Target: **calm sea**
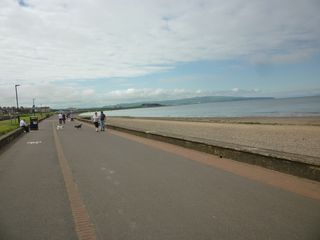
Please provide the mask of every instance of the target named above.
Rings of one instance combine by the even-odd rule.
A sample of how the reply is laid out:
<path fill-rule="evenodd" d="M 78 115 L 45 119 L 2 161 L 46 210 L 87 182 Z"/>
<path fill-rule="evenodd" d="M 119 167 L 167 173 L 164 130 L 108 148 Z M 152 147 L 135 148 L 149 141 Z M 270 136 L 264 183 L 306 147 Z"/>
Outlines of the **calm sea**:
<path fill-rule="evenodd" d="M 162 107 L 133 109 L 124 110 L 106 111 L 108 116 L 121 116 L 144 117 L 234 117 L 257 116 L 268 116 L 272 117 L 281 116 L 320 116 L 320 96 L 315 97 L 305 97 L 297 98 L 275 99 L 247 100 L 240 101 L 224 102 L 219 102 L 198 104 Z M 85 115 L 90 114 L 92 113 L 87 113 Z"/>

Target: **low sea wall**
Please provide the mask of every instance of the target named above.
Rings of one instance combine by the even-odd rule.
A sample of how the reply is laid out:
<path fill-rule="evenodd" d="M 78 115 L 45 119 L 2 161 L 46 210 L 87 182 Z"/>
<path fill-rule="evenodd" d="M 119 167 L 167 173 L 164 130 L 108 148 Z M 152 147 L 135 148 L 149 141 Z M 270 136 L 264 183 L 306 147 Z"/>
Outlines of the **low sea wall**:
<path fill-rule="evenodd" d="M 0 136 L 0 151 L 4 149 L 5 147 L 11 143 L 23 133 L 23 129 L 21 128 L 17 128 L 19 129 L 16 129 L 4 135 Z"/>

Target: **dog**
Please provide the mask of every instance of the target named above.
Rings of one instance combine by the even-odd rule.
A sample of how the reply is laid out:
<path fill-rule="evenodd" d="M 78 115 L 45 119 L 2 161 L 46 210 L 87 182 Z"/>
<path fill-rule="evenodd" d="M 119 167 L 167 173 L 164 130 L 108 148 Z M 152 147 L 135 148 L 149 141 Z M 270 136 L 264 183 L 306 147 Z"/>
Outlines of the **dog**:
<path fill-rule="evenodd" d="M 80 129 L 82 126 L 82 124 L 78 124 L 78 125 L 73 126 L 78 129 Z"/>
<path fill-rule="evenodd" d="M 57 124 L 56 129 L 59 130 L 63 129 L 63 125 L 58 125 Z"/>

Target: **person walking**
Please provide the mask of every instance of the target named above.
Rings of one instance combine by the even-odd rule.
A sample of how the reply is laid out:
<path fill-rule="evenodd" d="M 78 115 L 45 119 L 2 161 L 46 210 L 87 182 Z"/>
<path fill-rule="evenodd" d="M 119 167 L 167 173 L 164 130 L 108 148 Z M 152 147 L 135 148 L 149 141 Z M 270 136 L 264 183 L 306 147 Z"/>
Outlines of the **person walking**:
<path fill-rule="evenodd" d="M 96 131 L 97 133 L 99 130 L 99 117 L 97 113 L 96 111 L 92 117 L 92 120 L 94 124 Z"/>
<path fill-rule="evenodd" d="M 66 116 L 64 112 L 62 115 L 62 120 L 64 125 L 66 121 Z"/>
<path fill-rule="evenodd" d="M 101 111 L 100 116 L 100 129 L 101 131 L 105 131 L 105 121 L 106 115 L 102 112 L 104 111 Z"/>
<path fill-rule="evenodd" d="M 58 114 L 59 124 L 61 125 L 62 124 L 63 116 L 61 112 Z"/>

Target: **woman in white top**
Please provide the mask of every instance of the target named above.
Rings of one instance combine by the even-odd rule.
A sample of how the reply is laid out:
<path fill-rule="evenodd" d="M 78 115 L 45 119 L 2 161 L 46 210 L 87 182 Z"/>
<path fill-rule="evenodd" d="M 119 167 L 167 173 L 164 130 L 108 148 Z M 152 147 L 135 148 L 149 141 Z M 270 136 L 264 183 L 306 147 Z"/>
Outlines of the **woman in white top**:
<path fill-rule="evenodd" d="M 99 117 L 96 111 L 92 117 L 92 120 L 95 126 L 96 130 L 97 133 L 99 130 Z"/>

